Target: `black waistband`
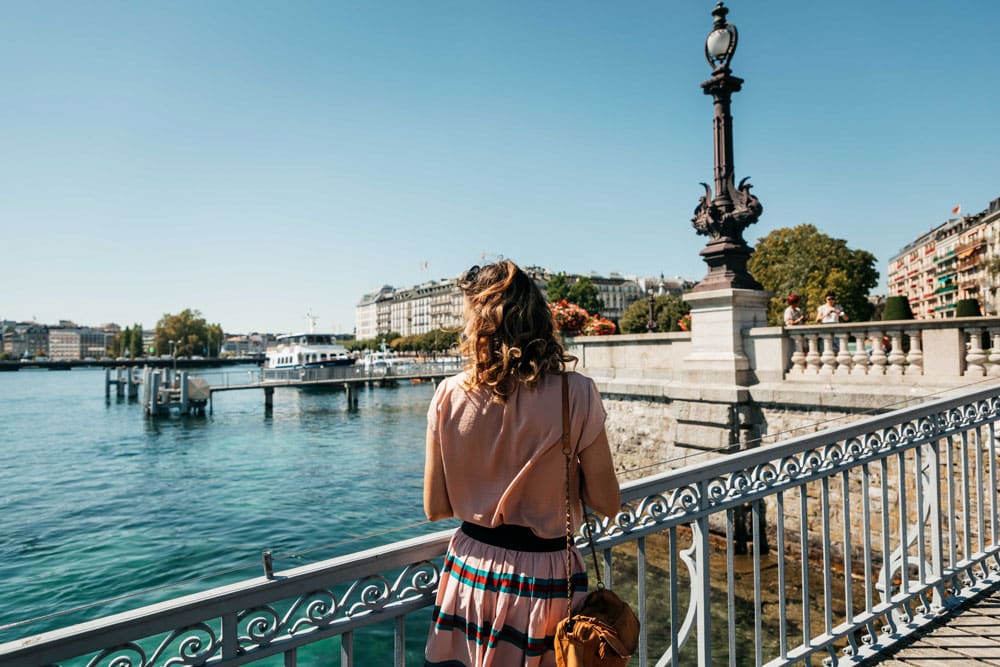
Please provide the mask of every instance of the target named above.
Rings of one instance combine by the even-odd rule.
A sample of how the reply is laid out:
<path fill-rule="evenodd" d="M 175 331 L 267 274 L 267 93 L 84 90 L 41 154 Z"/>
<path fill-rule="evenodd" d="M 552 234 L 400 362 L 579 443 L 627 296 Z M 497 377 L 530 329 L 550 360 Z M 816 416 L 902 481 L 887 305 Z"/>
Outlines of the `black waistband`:
<path fill-rule="evenodd" d="M 566 546 L 566 537 L 552 538 L 541 538 L 534 534 L 530 528 L 517 525 L 501 525 L 495 528 L 489 528 L 468 522 L 463 522 L 460 529 L 469 537 L 489 545 L 517 551 L 536 552 L 548 552 L 564 550 Z"/>

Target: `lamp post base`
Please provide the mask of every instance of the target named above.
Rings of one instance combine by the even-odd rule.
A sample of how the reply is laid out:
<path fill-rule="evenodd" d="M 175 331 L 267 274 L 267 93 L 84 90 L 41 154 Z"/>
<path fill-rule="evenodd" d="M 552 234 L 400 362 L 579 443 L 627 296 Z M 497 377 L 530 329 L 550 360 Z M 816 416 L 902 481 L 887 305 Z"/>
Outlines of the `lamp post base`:
<path fill-rule="evenodd" d="M 709 243 L 699 253 L 709 267 L 709 271 L 705 278 L 694 287 L 691 292 L 700 292 L 713 291 L 721 289 L 738 289 L 763 290 L 763 286 L 751 276 L 747 269 L 747 262 L 753 250 L 744 243 L 735 242 L 730 239 L 723 238 Z"/>

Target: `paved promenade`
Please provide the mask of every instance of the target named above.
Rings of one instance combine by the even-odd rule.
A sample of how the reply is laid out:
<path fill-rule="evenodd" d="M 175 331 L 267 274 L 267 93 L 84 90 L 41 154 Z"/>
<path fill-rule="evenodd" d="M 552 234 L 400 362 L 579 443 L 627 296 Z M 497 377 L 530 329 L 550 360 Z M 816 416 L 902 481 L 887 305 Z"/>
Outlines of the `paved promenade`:
<path fill-rule="evenodd" d="M 867 663 L 877 664 L 881 667 L 957 667 L 961 665 L 1000 665 L 1000 585 L 971 602 L 956 614 L 944 619 L 901 648 L 876 662 Z"/>

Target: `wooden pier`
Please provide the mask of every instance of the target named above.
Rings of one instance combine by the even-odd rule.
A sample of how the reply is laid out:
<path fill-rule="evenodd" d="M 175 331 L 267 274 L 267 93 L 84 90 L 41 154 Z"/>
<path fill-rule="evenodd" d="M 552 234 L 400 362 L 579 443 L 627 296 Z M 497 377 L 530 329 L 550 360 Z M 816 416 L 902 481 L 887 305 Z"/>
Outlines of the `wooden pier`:
<path fill-rule="evenodd" d="M 340 387 L 346 391 L 348 409 L 357 409 L 359 392 L 364 386 L 392 386 L 402 381 L 436 383 L 462 370 L 462 364 L 458 362 L 441 363 L 437 362 L 404 364 L 396 368 L 380 369 L 374 373 L 357 366 L 337 366 L 322 368 L 298 369 L 261 369 L 259 380 L 231 385 L 227 383 L 209 387 L 209 413 L 213 411 L 212 398 L 216 392 L 263 389 L 265 412 L 273 410 L 274 390 L 279 387 Z"/>
<path fill-rule="evenodd" d="M 145 414 L 149 416 L 167 416 L 177 414 L 205 414 L 206 405 L 210 414 L 213 409 L 213 395 L 218 392 L 249 390 L 263 390 L 265 412 L 273 411 L 275 388 L 341 387 L 346 391 L 348 409 L 358 408 L 360 389 L 366 386 L 389 387 L 403 381 L 436 383 L 460 371 L 462 366 L 457 362 L 428 362 L 401 365 L 395 368 L 381 368 L 374 372 L 358 366 L 339 366 L 303 369 L 262 369 L 245 373 L 238 372 L 221 374 L 220 381 L 213 386 L 206 378 L 169 368 L 134 368 L 122 367 L 105 370 L 105 395 L 110 398 L 113 386 L 117 397 L 141 400 Z M 231 375 L 239 379 L 231 382 Z"/>
<path fill-rule="evenodd" d="M 189 376 L 188 371 L 180 371 L 170 368 L 138 368 L 120 367 L 113 370 L 109 368 L 105 370 L 105 398 L 110 398 L 112 386 L 118 398 L 139 399 L 139 388 L 142 387 L 141 400 L 145 414 L 149 416 L 168 416 L 174 414 L 203 414 L 210 398 L 208 383 L 202 378 Z"/>

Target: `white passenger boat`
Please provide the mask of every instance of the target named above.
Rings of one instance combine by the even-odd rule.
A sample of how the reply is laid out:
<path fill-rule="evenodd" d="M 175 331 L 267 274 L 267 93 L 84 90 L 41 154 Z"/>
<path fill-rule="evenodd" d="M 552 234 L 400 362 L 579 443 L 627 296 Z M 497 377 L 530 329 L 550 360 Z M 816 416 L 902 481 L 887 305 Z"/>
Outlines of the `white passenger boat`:
<path fill-rule="evenodd" d="M 366 372 L 376 372 L 389 370 L 403 366 L 406 362 L 404 359 L 399 358 L 395 351 L 385 350 L 380 351 L 366 352 L 360 360 L 360 364 Z"/>
<path fill-rule="evenodd" d="M 337 343 L 333 334 L 311 333 L 297 333 L 277 336 L 275 345 L 267 347 L 265 354 L 265 369 L 299 369 L 322 368 L 355 364 L 355 358 L 349 355 L 346 349 Z"/>

